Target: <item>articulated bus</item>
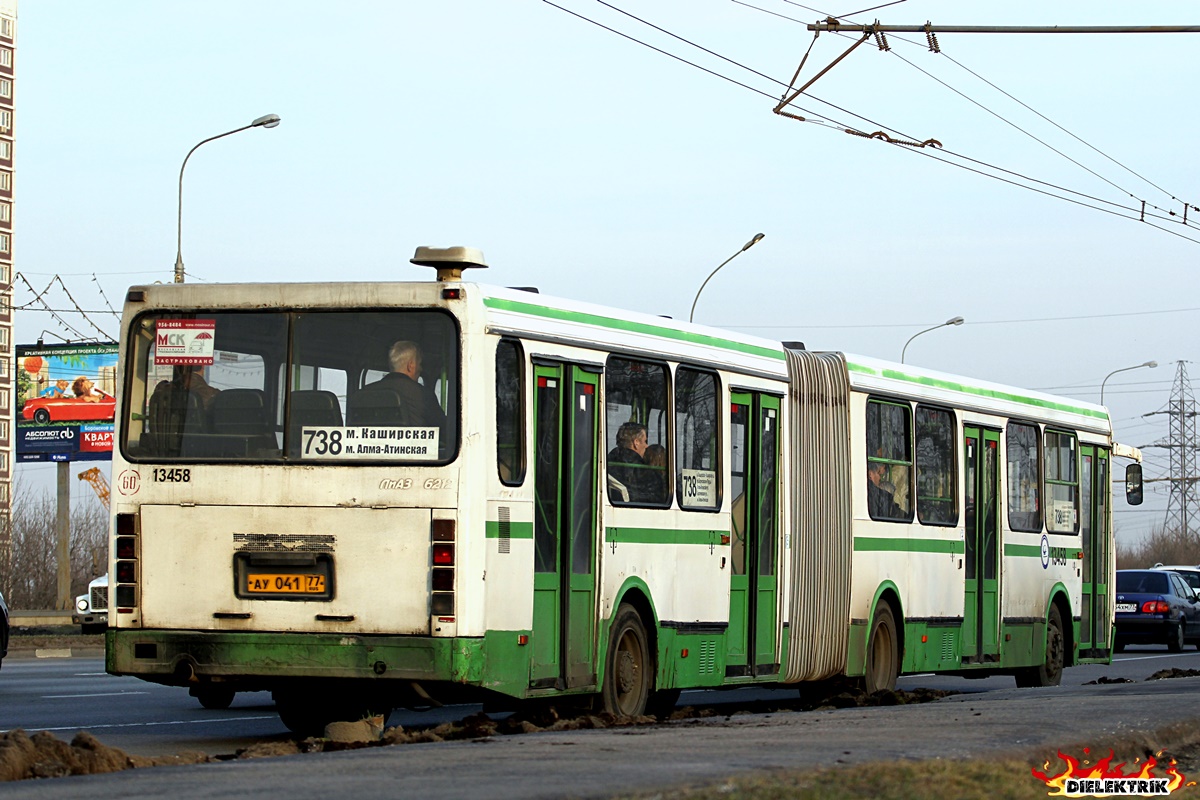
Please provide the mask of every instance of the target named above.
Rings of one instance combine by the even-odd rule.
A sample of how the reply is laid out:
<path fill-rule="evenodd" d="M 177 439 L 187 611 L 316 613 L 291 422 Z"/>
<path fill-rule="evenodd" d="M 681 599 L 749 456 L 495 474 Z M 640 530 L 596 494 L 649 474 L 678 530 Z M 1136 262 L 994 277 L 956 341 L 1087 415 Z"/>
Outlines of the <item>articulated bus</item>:
<path fill-rule="evenodd" d="M 1128 500 L 1140 503 L 1140 453 L 1114 444 L 1106 409 L 1088 403 L 838 352 L 824 352 L 654 316 L 462 281 L 463 269 L 486 266 L 478 250 L 419 248 L 413 263 L 437 269 L 436 279 L 425 282 L 135 286 L 128 291 L 122 321 L 107 671 L 187 688 L 208 707 L 227 706 L 237 691 L 271 691 L 284 724 L 298 732 L 320 731 L 327 722 L 391 709 L 479 699 L 498 707 L 547 698 L 633 716 L 670 709 L 684 688 L 801 684 L 841 676 L 858 678 L 869 692 L 892 688 L 901 673 L 1012 674 L 1020 686 L 1057 685 L 1065 666 L 1111 659 L 1114 557 L 1110 496 L 1115 457 L 1128 457 Z"/>

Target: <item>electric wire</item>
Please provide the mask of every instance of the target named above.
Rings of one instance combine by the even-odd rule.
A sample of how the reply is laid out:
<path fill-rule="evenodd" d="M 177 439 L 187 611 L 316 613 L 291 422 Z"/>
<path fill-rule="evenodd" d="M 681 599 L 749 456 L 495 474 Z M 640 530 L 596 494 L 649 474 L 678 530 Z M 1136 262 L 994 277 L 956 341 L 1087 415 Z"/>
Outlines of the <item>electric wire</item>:
<path fill-rule="evenodd" d="M 73 334 L 73 338 L 79 339 L 83 341 L 95 341 L 94 337 L 91 337 L 71 325 L 54 311 L 50 308 L 49 304 L 45 302 L 43 296 L 55 282 L 52 280 L 50 285 L 40 293 L 35 290 L 22 273 L 18 272 L 17 276 L 23 281 L 30 291 L 34 293 L 44 306 L 44 310 L 48 311 L 53 319 L 65 330 Z"/>
<path fill-rule="evenodd" d="M 1084 315 L 1075 315 L 1056 317 L 1019 318 L 988 320 L 968 320 L 963 325 L 993 325 L 1074 321 L 1193 312 L 1200 312 L 1200 306 L 1187 308 Z M 714 324 L 718 327 L 743 330 L 762 329 L 793 330 L 826 329 L 873 329 L 896 328 L 916 328 L 935 324 L 928 321 L 923 322 L 903 323 L 845 324 L 830 325 L 758 324 L 749 325 L 741 324 Z"/>
<path fill-rule="evenodd" d="M 56 276 L 56 280 L 73 305 L 77 313 L 83 316 L 84 320 L 94 329 L 109 341 L 113 340 L 112 335 L 108 333 L 97 325 L 91 318 L 88 313 L 81 308 L 72 295 L 66 285 L 60 277 Z"/>
<path fill-rule="evenodd" d="M 102 285 L 98 279 L 97 275 L 93 272 L 92 276 L 92 280 L 96 285 L 97 290 L 105 303 L 109 313 L 110 313 L 119 320 L 121 315 L 113 309 L 112 305 L 104 291 Z"/>
<path fill-rule="evenodd" d="M 1190 206 L 1193 210 L 1200 211 L 1200 207 L 1189 204 L 1154 182 L 1093 145 L 1076 134 L 1048 117 L 946 53 L 940 46 L 936 52 L 948 60 L 953 64 L 1032 113 L 1122 169 L 1163 193 L 1172 200 Z M 1109 184 L 1137 200 L 1142 201 L 1137 195 L 1121 187 L 1052 147 L 1000 115 L 937 78 L 901 56 L 890 48 L 888 52 L 900 58 L 914 68 L 920 71 L 1030 137 Z M 927 49 L 926 43 L 909 39 L 903 36 L 892 34 L 892 38 L 909 45 Z M 806 22 L 758 8 L 758 10 L 788 19 L 807 26 Z M 787 0 L 782 1 L 817 13 L 825 13 L 816 9 Z M 1154 208 L 1175 217 L 1176 213 L 1151 204 Z M 847 19 L 855 14 L 833 16 L 832 19 Z M 845 33 L 834 32 L 840 36 L 853 39 Z M 741 5 L 750 5 L 739 0 L 732 1 Z"/>
<path fill-rule="evenodd" d="M 1089 199 L 1096 203 L 1105 203 L 1121 209 L 1124 213 L 1066 196 L 996 174 L 947 159 L 921 149 L 909 146 L 904 149 L 916 152 L 951 166 L 1056 199 L 1068 202 L 1089 209 L 1106 213 L 1128 220 L 1142 222 L 1150 227 L 1200 245 L 1200 240 L 1184 235 L 1148 221 L 1144 210 L 1130 208 L 1111 201 L 1103 200 L 1010 170 L 951 151 L 943 151 L 947 155 L 1019 178 L 1023 180 L 1049 187 L 1061 192 Z M 709 74 L 758 94 L 774 98 L 762 90 L 652 45 L 628 34 L 610 27 L 579 13 L 547 0 L 542 1 L 548 5 L 603 29 Z M 799 121 L 840 126 L 846 131 L 862 134 L 825 115 L 818 114 L 802 107 L 796 106 L 798 110 L 821 117 L 821 120 L 800 119 Z M 870 121 L 863 117 L 810 94 L 805 96 L 860 119 Z M 724 59 L 757 75 L 763 74 L 730 59 Z M 664 30 L 627 12 L 620 12 L 659 30 Z M 707 52 L 712 52 L 681 37 L 671 34 L 680 40 Z M 902 137 L 916 139 L 888 128 Z M 887 142 L 902 147 L 898 142 Z M 603 4 L 609 7 L 616 9 L 608 3 Z M 1152 214 L 1152 217 L 1166 219 Z"/>

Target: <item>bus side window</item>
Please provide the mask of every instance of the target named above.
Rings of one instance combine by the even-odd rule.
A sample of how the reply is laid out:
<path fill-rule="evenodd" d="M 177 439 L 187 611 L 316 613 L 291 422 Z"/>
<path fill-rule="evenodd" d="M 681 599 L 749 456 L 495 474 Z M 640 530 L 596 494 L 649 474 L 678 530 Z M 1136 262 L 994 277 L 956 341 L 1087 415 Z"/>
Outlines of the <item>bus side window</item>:
<path fill-rule="evenodd" d="M 898 522 L 911 522 L 914 514 L 911 499 L 912 454 L 911 433 L 911 409 L 907 404 L 870 399 L 866 409 L 867 477 L 868 512 L 871 519 Z"/>
<path fill-rule="evenodd" d="M 609 358 L 605 371 L 606 424 L 609 449 L 607 456 L 609 499 L 615 505 L 668 506 L 671 501 L 671 472 L 666 464 L 658 465 L 652 463 L 655 451 L 650 449 L 652 445 L 659 445 L 667 455 L 671 452 L 669 433 L 671 410 L 669 406 L 669 372 L 664 364 L 631 360 L 614 356 Z"/>
<path fill-rule="evenodd" d="M 718 397 L 719 393 L 719 382 L 716 374 L 681 366 L 676 371 L 675 420 L 676 454 L 675 467 L 680 509 L 717 511 L 720 507 L 721 485 Z"/>
<path fill-rule="evenodd" d="M 522 349 L 518 342 L 503 340 L 498 344 L 496 354 L 496 391 L 497 471 L 502 484 L 515 486 L 523 484 L 525 475 L 525 441 L 524 430 L 525 410 Z"/>
<path fill-rule="evenodd" d="M 1040 460 L 1039 432 L 1036 425 L 1013 422 L 1008 424 L 1006 431 L 1006 448 L 1009 526 L 1013 531 L 1040 532 L 1042 528 L 1040 476 L 1039 468 Z"/>

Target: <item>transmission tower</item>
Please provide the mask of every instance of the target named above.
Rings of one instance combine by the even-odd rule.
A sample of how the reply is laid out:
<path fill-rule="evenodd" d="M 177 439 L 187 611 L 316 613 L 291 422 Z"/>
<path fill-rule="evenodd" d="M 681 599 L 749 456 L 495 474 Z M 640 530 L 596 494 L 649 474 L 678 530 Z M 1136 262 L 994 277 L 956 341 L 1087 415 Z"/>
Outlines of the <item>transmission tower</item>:
<path fill-rule="evenodd" d="M 1171 416 L 1169 438 L 1146 446 L 1168 449 L 1170 454 L 1170 495 L 1164 523 L 1164 531 L 1176 531 L 1185 538 L 1194 538 L 1200 531 L 1200 501 L 1196 489 L 1197 480 L 1196 457 L 1197 446 L 1195 401 L 1188 377 L 1185 362 L 1179 360 L 1170 400 L 1165 408 L 1145 415 L 1164 414 Z"/>

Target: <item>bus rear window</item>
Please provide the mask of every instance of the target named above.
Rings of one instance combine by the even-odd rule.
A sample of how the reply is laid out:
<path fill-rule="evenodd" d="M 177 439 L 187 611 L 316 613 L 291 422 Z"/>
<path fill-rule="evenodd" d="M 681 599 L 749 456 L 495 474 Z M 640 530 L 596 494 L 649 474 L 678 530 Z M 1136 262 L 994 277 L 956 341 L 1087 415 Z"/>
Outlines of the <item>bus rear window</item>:
<path fill-rule="evenodd" d="M 404 462 L 445 463 L 458 448 L 459 353 L 457 325 L 451 315 L 435 310 L 397 310 L 382 312 L 329 312 L 223 313 L 145 316 L 135 322 L 124 412 L 123 453 L 132 460 Z"/>

